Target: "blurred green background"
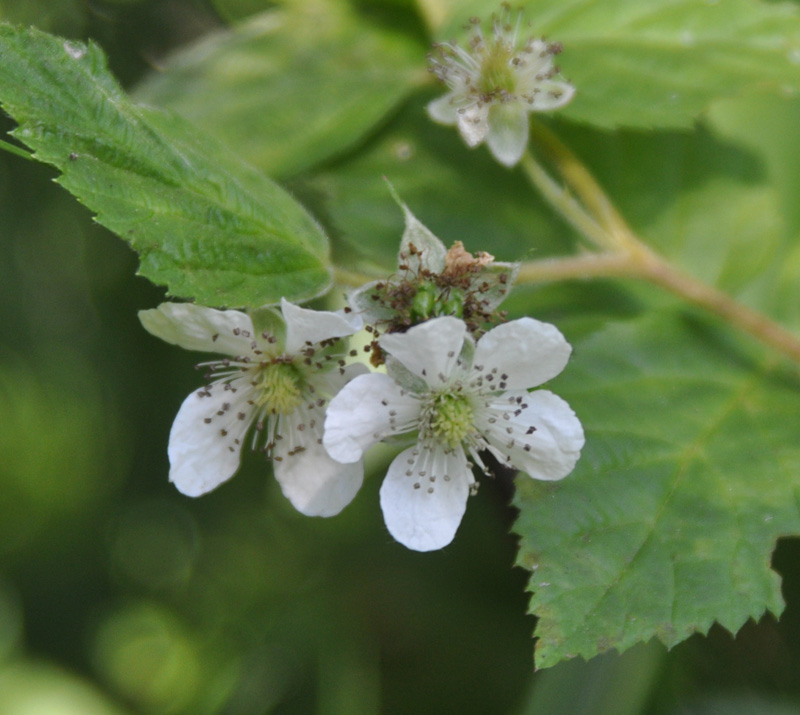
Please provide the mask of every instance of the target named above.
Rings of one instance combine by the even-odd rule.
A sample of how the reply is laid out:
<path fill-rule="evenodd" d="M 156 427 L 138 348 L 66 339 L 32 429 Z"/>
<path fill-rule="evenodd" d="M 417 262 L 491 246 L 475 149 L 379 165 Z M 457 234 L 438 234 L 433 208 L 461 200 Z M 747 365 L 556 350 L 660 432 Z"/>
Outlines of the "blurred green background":
<path fill-rule="evenodd" d="M 164 291 L 134 276 L 138 259 L 124 243 L 93 223 L 88 212 L 54 183 L 51 169 L 3 152 L 0 163 L 0 715 L 94 715 L 118 713 L 530 713 L 800 713 L 800 548 L 795 540 L 780 542 L 773 563 L 784 579 L 788 607 L 779 624 L 772 617 L 746 626 L 736 638 L 716 627 L 708 637 L 694 636 L 668 654 L 658 643 L 534 673 L 532 618 L 526 615 L 525 573 L 512 567 L 516 546 L 511 534 L 510 480 L 485 481 L 452 546 L 440 552 L 418 555 L 394 543 L 383 526 L 377 500 L 378 478 L 369 479 L 356 501 L 334 520 L 307 519 L 292 511 L 261 459 L 249 454 L 239 475 L 223 488 L 197 501 L 181 496 L 167 482 L 166 446 L 171 422 L 183 398 L 198 385 L 194 356 L 161 343 L 142 330 L 135 312 L 159 304 Z M 218 3 L 183 0 L 0 0 L 0 17 L 102 44 L 120 81 L 131 86 L 169 51 L 230 20 L 267 6 L 258 0 Z M 539 300 L 544 307 L 562 295 L 555 286 Z M 3 134 L 14 125 L 0 118 Z"/>

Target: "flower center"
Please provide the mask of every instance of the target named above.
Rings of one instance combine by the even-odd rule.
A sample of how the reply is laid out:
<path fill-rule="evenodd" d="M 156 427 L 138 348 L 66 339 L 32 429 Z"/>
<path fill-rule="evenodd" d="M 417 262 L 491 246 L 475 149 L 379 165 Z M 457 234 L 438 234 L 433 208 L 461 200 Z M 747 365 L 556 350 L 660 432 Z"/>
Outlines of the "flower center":
<path fill-rule="evenodd" d="M 422 436 L 431 438 L 438 442 L 446 444 L 449 448 L 454 449 L 472 432 L 474 412 L 471 404 L 467 396 L 460 392 L 440 392 L 432 395 L 423 409 L 422 420 Z"/>
<path fill-rule="evenodd" d="M 290 363 L 282 362 L 274 362 L 259 368 L 253 384 L 259 394 L 254 401 L 258 407 L 264 407 L 268 413 L 287 415 L 292 413 L 303 403 L 301 380 L 295 369 Z"/>
<path fill-rule="evenodd" d="M 488 47 L 488 51 L 481 62 L 480 79 L 478 86 L 478 90 L 482 96 L 488 99 L 513 94 L 516 86 L 516 77 L 512 62 L 514 55 L 513 48 L 503 40 L 499 39 Z"/>

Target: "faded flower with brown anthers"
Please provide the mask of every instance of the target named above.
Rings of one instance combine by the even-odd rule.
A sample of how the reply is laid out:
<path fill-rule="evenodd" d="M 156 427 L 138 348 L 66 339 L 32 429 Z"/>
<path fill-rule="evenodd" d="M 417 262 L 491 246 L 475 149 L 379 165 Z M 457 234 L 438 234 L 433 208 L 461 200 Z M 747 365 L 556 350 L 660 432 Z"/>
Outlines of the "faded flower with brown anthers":
<path fill-rule="evenodd" d="M 438 43 L 429 57 L 430 69 L 451 91 L 428 105 L 428 113 L 434 120 L 444 124 L 457 126 L 463 139 L 471 148 L 485 141 L 495 158 L 506 166 L 514 166 L 521 158 L 529 141 L 528 113 L 554 110 L 566 105 L 574 96 L 575 88 L 560 77 L 560 71 L 552 59 L 563 50 L 561 44 L 531 37 L 521 39 L 522 12 L 513 18 L 510 6 L 504 3 L 500 13 L 492 18 L 491 32 L 485 35 L 477 18 L 471 20 L 471 35 L 465 47 L 449 42 Z"/>

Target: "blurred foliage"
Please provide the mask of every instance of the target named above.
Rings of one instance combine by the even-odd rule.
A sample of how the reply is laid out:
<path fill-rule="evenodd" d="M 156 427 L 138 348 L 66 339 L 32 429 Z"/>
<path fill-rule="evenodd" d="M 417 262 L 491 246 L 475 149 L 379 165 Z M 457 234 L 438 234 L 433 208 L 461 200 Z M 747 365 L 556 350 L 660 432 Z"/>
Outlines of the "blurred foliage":
<path fill-rule="evenodd" d="M 375 477 L 341 516 L 332 520 L 305 519 L 288 507 L 264 462 L 250 454 L 239 477 L 199 502 L 180 497 L 167 482 L 166 437 L 180 402 L 198 383 L 192 357 L 154 340 L 140 328 L 135 311 L 158 304 L 164 293 L 134 275 L 137 258 L 52 181 L 52 170 L 0 153 L 0 406 L 4 417 L 0 456 L 0 713 L 11 715 L 146 713 L 488 713 L 800 713 L 800 542 L 783 539 L 773 557 L 788 605 L 780 622 L 748 623 L 735 639 L 716 625 L 705 639 L 696 635 L 668 653 L 655 643 L 534 673 L 524 570 L 511 568 L 516 552 L 510 482 L 505 476 L 483 484 L 451 548 L 423 557 L 393 543 L 381 522 Z M 766 309 L 797 327 L 798 232 L 796 142 L 797 100 L 754 96 L 714 105 L 706 125 L 694 132 L 603 132 L 560 121 L 557 128 L 587 159 L 627 214 L 663 250 L 698 272 L 763 307 L 769 282 L 779 290 Z M 386 172 L 416 214 L 446 241 L 461 237 L 471 249 L 487 248 L 505 260 L 567 251 L 575 237 L 481 152 L 466 153 L 454 133 L 422 122 L 422 98 L 387 108 L 378 133 L 362 136 L 344 152 L 286 178 L 286 183 L 327 227 L 340 254 L 367 264 L 392 265 L 403 222 L 379 176 Z M 269 7 L 256 0 L 96 2 L 1 0 L 0 17 L 78 38 L 95 37 L 108 52 L 113 71 L 128 84 L 192 38 Z M 561 321 L 572 340 L 591 334 L 609 317 L 625 323 L 643 308 L 672 303 L 637 286 L 601 282 L 524 288 L 509 301 L 510 311 Z M 739 227 L 743 260 L 732 262 L 708 240 L 710 224 L 727 233 Z M 465 170 L 483 178 L 486 194 L 466 197 L 451 180 Z M 415 44 L 422 38 L 412 4 L 398 0 L 385 6 L 404 14 Z M 434 16 L 442 3 L 427 2 L 423 12 Z M 694 198 L 678 195 L 688 186 L 699 189 Z M 371 2 L 352 3 L 362 13 Z M 3 133 L 13 125 L 0 117 Z"/>

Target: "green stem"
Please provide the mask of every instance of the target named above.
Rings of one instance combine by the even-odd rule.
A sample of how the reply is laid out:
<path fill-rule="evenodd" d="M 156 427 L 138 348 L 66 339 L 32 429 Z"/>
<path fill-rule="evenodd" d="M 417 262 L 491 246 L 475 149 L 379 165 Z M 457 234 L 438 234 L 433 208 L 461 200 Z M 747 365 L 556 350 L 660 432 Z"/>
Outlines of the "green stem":
<path fill-rule="evenodd" d="M 522 263 L 515 284 L 526 284 L 574 279 L 588 279 L 602 277 L 638 277 L 638 267 L 631 265 L 629 258 L 623 255 L 604 253 L 602 254 L 584 254 L 572 257 L 544 259 Z"/>
<path fill-rule="evenodd" d="M 21 157 L 29 160 L 33 160 L 33 157 L 31 153 L 17 146 L 7 142 L 0 140 L 0 149 L 4 150 L 10 153 Z"/>
<path fill-rule="evenodd" d="M 531 137 L 539 150 L 558 170 L 568 187 L 572 189 L 583 204 L 588 212 L 605 231 L 604 245 L 608 248 L 618 249 L 633 249 L 640 242 L 604 191 L 585 166 L 553 132 L 539 122 L 533 121 L 531 125 Z M 527 156 L 534 160 L 528 151 Z"/>
<path fill-rule="evenodd" d="M 552 179 L 540 164 L 536 162 L 530 153 L 526 153 L 521 160 L 521 166 L 531 182 L 571 225 L 600 248 L 607 248 L 607 233 L 582 207 L 567 188 Z"/>
<path fill-rule="evenodd" d="M 649 281 L 708 311 L 800 364 L 800 338 L 766 316 L 745 306 L 724 293 L 683 272 L 647 247 L 634 233 L 589 171 L 552 132 L 537 123 L 532 123 L 534 141 L 558 171 L 564 183 L 564 187 L 555 181 L 528 151 L 520 163 L 530 181 L 565 219 L 602 251 L 571 257 L 522 263 L 517 282 L 521 283 L 601 277 L 626 277 Z"/>

